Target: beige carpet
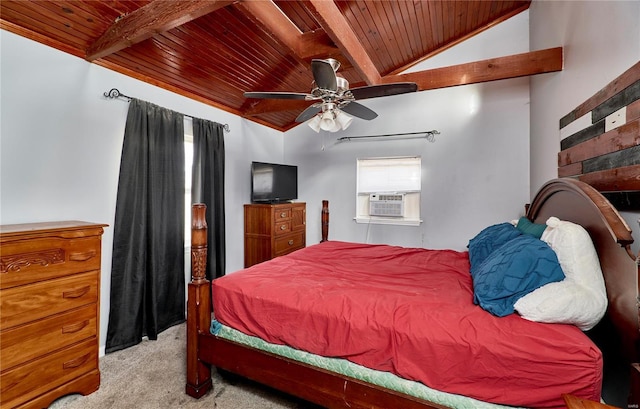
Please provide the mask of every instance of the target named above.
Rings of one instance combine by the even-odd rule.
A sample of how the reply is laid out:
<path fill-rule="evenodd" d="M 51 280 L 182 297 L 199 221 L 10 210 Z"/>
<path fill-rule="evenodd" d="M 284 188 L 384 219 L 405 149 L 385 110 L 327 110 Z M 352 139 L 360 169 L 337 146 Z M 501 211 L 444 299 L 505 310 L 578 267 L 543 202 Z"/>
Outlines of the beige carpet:
<path fill-rule="evenodd" d="M 229 409 L 276 409 L 285 408 L 304 409 L 319 408 L 314 405 L 242 379 L 231 379 L 223 378 L 214 371 L 214 390 L 197 400 L 185 394 L 185 382 L 186 326 L 182 323 L 159 334 L 157 341 L 144 341 L 139 345 L 107 355 L 100 359 L 101 385 L 99 390 L 88 396 L 70 395 L 57 400 L 51 405 L 49 409 L 119 409 L 124 408 L 147 409 L 181 408 L 194 409 L 204 408 Z"/>

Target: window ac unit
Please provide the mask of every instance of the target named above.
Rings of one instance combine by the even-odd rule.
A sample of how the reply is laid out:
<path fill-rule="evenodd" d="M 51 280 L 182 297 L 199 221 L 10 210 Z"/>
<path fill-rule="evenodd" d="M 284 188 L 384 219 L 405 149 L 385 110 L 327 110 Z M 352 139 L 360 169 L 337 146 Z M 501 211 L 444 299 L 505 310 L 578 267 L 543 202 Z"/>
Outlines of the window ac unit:
<path fill-rule="evenodd" d="M 374 193 L 369 195 L 369 215 L 372 216 L 397 217 L 404 217 L 404 206 L 405 194 L 384 194 Z"/>

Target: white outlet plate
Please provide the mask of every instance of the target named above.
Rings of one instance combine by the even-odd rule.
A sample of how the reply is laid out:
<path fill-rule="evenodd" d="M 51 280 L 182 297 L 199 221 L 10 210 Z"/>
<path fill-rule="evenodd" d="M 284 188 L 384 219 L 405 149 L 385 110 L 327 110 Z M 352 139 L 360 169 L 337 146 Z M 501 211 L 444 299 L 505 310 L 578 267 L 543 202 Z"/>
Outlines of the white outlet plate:
<path fill-rule="evenodd" d="M 606 117 L 605 122 L 605 133 L 613 129 L 620 127 L 626 123 L 626 107 L 624 107 Z"/>

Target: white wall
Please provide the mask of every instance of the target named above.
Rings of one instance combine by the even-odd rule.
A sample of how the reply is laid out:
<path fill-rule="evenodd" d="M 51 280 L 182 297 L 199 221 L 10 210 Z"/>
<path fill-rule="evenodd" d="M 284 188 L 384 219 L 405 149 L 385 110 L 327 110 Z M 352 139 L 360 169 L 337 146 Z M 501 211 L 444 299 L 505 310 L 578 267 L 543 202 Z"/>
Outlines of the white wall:
<path fill-rule="evenodd" d="M 546 181 L 557 176 L 557 155 L 560 145 L 559 120 L 612 81 L 640 60 L 640 1 L 542 1 L 534 0 L 530 8 L 530 41 L 532 50 L 564 46 L 564 69 L 560 72 L 531 77 L 531 196 Z M 639 212 L 626 212 L 622 214 L 634 232 L 635 242 L 633 247 L 636 254 L 640 245 L 640 228 L 637 221 L 640 217 Z"/>
<path fill-rule="evenodd" d="M 321 200 L 329 200 L 330 214 L 329 238 L 335 240 L 382 243 L 419 247 L 465 249 L 469 239 L 485 226 L 518 217 L 523 214 L 529 193 L 529 79 L 513 79 L 361 101 L 380 116 L 370 122 L 355 118 L 348 130 L 337 133 L 315 133 L 305 124 L 285 133 L 285 160 L 300 167 L 300 201 L 307 201 L 307 243 L 311 244 L 320 241 Z M 423 222 L 419 227 L 355 224 L 356 158 L 421 155 L 423 168 L 421 214 Z M 411 69 L 417 70 L 524 52 L 528 51 L 528 13 L 525 12 Z M 335 143 L 338 137 L 426 131 L 435 129 L 441 132 L 433 144 L 423 139 L 413 140 L 350 142 Z"/>
<path fill-rule="evenodd" d="M 128 106 L 127 101 L 104 99 L 103 93 L 114 87 L 126 94 L 193 116 L 229 124 L 232 132 L 225 134 L 226 168 L 226 218 L 227 272 L 243 268 L 243 219 L 242 206 L 250 198 L 250 162 L 254 160 L 283 161 L 283 139 L 281 133 L 203 104 L 122 75 L 5 31 L 0 31 L 1 61 L 0 196 L 0 224 L 6 224 L 61 220 L 82 220 L 109 224 L 103 237 L 101 292 L 101 330 L 100 345 L 104 348 L 108 321 L 110 278 L 115 204 L 124 128 Z"/>

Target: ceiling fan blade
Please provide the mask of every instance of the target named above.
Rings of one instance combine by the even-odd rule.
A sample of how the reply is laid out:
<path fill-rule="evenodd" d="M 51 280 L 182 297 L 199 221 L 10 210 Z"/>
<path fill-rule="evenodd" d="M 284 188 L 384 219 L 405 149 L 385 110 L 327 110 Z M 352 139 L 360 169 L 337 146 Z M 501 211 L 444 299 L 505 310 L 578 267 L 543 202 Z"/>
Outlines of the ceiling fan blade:
<path fill-rule="evenodd" d="M 350 91 L 356 100 L 401 94 L 413 92 L 416 92 L 418 87 L 416 83 L 408 82 L 399 82 L 397 83 L 383 84 L 379 85 L 365 86 L 351 89 Z"/>
<path fill-rule="evenodd" d="M 290 99 L 297 100 L 302 99 L 302 100 L 306 99 L 310 95 L 305 93 L 283 92 L 245 92 L 244 95 L 247 98 L 270 99 L 285 99 L 292 100 Z"/>
<path fill-rule="evenodd" d="M 318 114 L 321 110 L 321 106 L 316 106 L 316 104 L 313 104 L 304 110 L 295 120 L 297 122 L 304 122 Z"/>
<path fill-rule="evenodd" d="M 333 91 L 337 91 L 337 85 L 336 74 L 334 70 L 334 66 L 329 60 L 313 59 L 311 63 L 311 67 L 313 75 L 317 88 Z"/>
<path fill-rule="evenodd" d="M 349 114 L 362 119 L 369 120 L 375 119 L 379 115 L 372 110 L 368 108 L 363 105 L 356 102 L 352 102 L 340 108 L 343 111 Z"/>

